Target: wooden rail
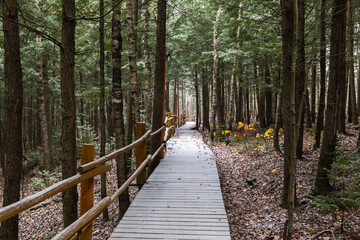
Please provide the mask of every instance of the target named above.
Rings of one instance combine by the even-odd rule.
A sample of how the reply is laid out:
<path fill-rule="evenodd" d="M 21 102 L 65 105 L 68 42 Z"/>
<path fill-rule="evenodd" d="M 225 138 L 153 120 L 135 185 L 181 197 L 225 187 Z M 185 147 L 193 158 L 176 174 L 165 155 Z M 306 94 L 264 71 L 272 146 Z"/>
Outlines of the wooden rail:
<path fill-rule="evenodd" d="M 92 222 L 113 202 L 125 191 L 132 182 L 136 179 L 139 185 L 146 183 L 146 175 L 145 168 L 164 150 L 167 141 L 175 132 L 177 116 L 170 112 L 162 127 L 152 133 L 150 130 L 146 132 L 146 123 L 137 123 L 136 136 L 137 140 L 130 144 L 109 154 L 94 161 L 94 145 L 83 145 L 81 166 L 78 169 L 78 174 L 57 183 L 37 193 L 12 204 L 4 207 L 0 209 L 0 222 L 10 218 L 73 186 L 81 182 L 80 205 L 80 213 L 81 217 L 64 229 L 53 238 L 54 240 L 69 239 L 77 234 L 79 239 L 88 240 L 92 239 Z M 133 149 L 136 148 L 136 169 L 125 182 L 114 194 L 103 199 L 93 207 L 94 193 L 93 177 L 111 170 L 111 166 L 103 164 L 110 160 Z M 162 132 L 163 137 L 162 144 L 153 155 L 146 155 L 146 141 L 157 134 Z"/>

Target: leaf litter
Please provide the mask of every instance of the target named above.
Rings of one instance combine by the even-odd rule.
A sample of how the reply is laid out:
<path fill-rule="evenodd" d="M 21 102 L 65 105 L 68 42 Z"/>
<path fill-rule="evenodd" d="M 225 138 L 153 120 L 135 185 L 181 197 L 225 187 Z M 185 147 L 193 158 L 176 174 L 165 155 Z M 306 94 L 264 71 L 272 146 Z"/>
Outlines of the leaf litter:
<path fill-rule="evenodd" d="M 215 142 L 210 146 L 215 155 L 220 179 L 224 202 L 230 226 L 231 238 L 235 240 L 240 239 L 258 239 L 271 240 L 282 239 L 284 223 L 287 217 L 287 211 L 280 206 L 281 202 L 283 186 L 283 158 L 272 150 L 272 140 L 267 140 L 261 150 L 253 151 L 241 151 L 245 147 L 240 141 L 227 146 L 220 142 Z M 303 158 L 297 161 L 296 191 L 298 203 L 294 215 L 294 230 L 293 239 L 311 239 L 316 236 L 316 239 L 333 239 L 332 233 L 336 235 L 337 239 L 360 239 L 360 213 L 345 212 L 345 216 L 350 218 L 344 225 L 344 232 L 341 234 L 341 213 L 336 211 L 331 213 L 317 207 L 309 196 L 314 185 L 319 154 L 320 150 L 312 150 L 313 134 L 305 132 Z M 355 150 L 357 133 L 353 132 L 352 136 L 342 139 L 344 145 Z"/>

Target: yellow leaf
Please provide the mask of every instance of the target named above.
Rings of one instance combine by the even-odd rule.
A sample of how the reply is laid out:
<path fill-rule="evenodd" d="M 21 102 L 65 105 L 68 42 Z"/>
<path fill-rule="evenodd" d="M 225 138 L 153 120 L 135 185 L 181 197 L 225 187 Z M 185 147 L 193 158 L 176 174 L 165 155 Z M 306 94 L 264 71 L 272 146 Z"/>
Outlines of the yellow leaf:
<path fill-rule="evenodd" d="M 313 142 L 314 146 L 316 144 L 316 140 L 314 140 Z"/>
<path fill-rule="evenodd" d="M 272 172 L 273 173 L 277 172 L 277 169 L 273 169 Z"/>

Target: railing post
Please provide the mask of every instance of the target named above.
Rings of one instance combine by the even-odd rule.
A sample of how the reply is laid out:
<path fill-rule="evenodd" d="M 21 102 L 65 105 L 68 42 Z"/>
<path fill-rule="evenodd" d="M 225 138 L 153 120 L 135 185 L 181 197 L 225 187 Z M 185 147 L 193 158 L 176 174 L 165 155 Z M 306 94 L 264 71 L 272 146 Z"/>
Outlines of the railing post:
<path fill-rule="evenodd" d="M 168 121 L 170 120 L 168 120 L 167 124 L 167 128 L 171 128 L 170 127 L 172 126 L 172 120 Z M 171 112 L 168 112 L 167 117 L 168 115 L 168 119 L 169 119 L 171 118 Z M 171 133 L 171 130 L 169 129 L 168 129 L 168 137 Z M 167 140 L 166 138 L 165 140 Z"/>
<path fill-rule="evenodd" d="M 94 199 L 94 182 L 93 178 L 91 178 L 82 182 L 81 181 L 80 200 L 80 216 L 81 216 L 87 212 L 87 211 L 93 207 Z M 94 145 L 84 144 L 82 145 L 81 164 L 83 165 L 88 163 L 94 161 Z M 88 226 L 83 229 L 79 237 L 80 240 L 90 240 L 92 239 L 92 235 L 93 223 L 91 222 Z"/>
<path fill-rule="evenodd" d="M 164 147 L 159 153 L 159 159 L 163 159 L 164 158 L 164 154 L 165 150 Z M 161 137 L 162 141 L 164 141 L 164 138 L 166 129 L 162 129 L 160 135 L 161 133 Z M 166 127 L 165 123 L 163 123 L 163 127 L 164 126 Z M 161 145 L 163 142 L 161 142 L 160 144 Z"/>
<path fill-rule="evenodd" d="M 136 168 L 138 168 L 143 162 L 146 158 L 146 142 L 142 142 L 136 149 Z M 146 123 L 140 122 L 141 123 L 136 123 L 136 139 L 138 139 L 142 137 L 145 134 L 146 130 Z M 146 171 L 142 171 L 138 176 L 136 179 L 137 183 L 140 187 L 146 182 Z"/>

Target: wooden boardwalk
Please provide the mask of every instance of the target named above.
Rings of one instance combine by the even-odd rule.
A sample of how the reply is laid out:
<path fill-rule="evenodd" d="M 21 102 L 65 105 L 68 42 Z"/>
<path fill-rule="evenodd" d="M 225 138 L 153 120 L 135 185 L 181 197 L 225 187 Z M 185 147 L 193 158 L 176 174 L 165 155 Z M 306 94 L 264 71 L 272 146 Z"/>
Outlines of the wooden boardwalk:
<path fill-rule="evenodd" d="M 177 134 L 167 143 L 167 154 L 142 188 L 119 224 L 110 237 L 109 240 L 124 239 L 205 239 L 230 240 L 229 226 L 223 202 L 215 159 L 210 149 L 202 142 L 200 134 L 196 131 L 188 130 L 192 124 L 188 123 L 181 128 L 177 130 Z"/>

